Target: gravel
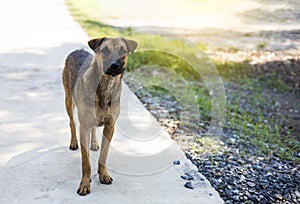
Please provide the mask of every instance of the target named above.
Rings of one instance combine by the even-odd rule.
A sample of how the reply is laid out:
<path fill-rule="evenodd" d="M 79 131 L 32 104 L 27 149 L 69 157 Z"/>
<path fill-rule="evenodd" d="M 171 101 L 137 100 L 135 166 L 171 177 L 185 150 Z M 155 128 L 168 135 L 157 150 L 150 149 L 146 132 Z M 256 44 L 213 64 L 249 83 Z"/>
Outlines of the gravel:
<path fill-rule="evenodd" d="M 194 179 L 193 176 L 192 177 L 189 173 L 185 173 L 185 175 L 182 175 L 181 178 L 185 180 L 193 180 Z"/>
<path fill-rule="evenodd" d="M 201 173 L 210 181 L 212 185 L 219 193 L 223 200 L 227 203 L 237 202 L 242 203 L 248 202 L 249 203 L 299 203 L 300 201 L 299 193 L 300 181 L 300 165 L 295 165 L 289 161 L 283 161 L 276 157 L 254 157 L 242 156 L 233 151 L 225 154 L 221 153 L 213 156 L 213 159 L 202 156 L 187 153 L 187 157 L 196 165 Z"/>

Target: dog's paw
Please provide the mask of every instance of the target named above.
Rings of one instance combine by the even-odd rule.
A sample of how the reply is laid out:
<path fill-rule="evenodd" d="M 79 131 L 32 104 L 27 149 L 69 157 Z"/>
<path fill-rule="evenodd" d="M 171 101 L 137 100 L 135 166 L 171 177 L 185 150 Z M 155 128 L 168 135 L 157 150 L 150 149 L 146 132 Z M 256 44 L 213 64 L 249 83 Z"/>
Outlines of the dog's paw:
<path fill-rule="evenodd" d="M 112 184 L 113 179 L 107 174 L 99 174 L 99 177 L 100 183 L 105 184 Z"/>
<path fill-rule="evenodd" d="M 94 151 L 98 151 L 99 149 L 99 145 L 96 143 L 92 144 L 91 145 L 91 150 Z"/>
<path fill-rule="evenodd" d="M 70 150 L 77 150 L 78 149 L 78 145 L 77 141 L 75 142 L 71 142 L 70 146 L 69 147 Z"/>
<path fill-rule="evenodd" d="M 85 182 L 81 181 L 80 185 L 77 191 L 77 192 L 80 196 L 84 196 L 90 193 L 90 182 Z"/>

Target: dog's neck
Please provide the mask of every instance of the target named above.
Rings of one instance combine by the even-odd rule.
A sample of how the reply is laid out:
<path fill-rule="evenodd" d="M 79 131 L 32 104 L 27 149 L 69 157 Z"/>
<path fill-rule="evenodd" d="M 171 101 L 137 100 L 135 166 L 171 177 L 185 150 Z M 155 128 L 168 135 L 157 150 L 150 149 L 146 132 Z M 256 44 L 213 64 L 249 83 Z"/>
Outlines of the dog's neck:
<path fill-rule="evenodd" d="M 92 75 L 93 73 L 94 77 L 96 77 L 98 80 L 99 82 L 100 80 L 104 74 L 103 67 L 102 63 L 97 62 L 96 56 L 95 58 L 94 56 L 92 63 L 91 62 L 91 66 L 90 70 Z"/>
<path fill-rule="evenodd" d="M 84 73 L 83 80 L 86 87 L 89 87 L 88 90 L 90 92 L 91 96 L 96 93 L 96 97 L 106 98 L 106 101 L 111 100 L 112 97 L 114 97 L 114 93 L 110 93 L 114 91 L 117 86 L 121 86 L 121 81 L 123 74 L 118 75 L 113 77 L 110 75 L 104 74 L 103 68 L 102 65 L 98 64 L 96 58 L 94 57 L 88 70 Z"/>
<path fill-rule="evenodd" d="M 104 73 L 103 69 L 102 64 L 97 63 L 97 62 L 96 58 L 94 58 L 89 69 L 86 74 L 88 74 L 89 79 L 93 79 L 93 86 L 96 93 L 96 100 L 98 99 L 97 98 L 102 100 L 99 100 L 101 108 L 107 108 L 113 98 L 117 98 L 121 95 L 114 90 L 118 90 L 119 86 L 121 86 L 121 82 L 123 74 L 118 75 L 113 77 L 113 76 L 105 74 Z"/>
<path fill-rule="evenodd" d="M 99 83 L 100 80 L 104 73 L 103 74 L 103 69 L 102 69 L 99 67 L 95 58 L 93 58 L 93 59 L 90 66 L 84 74 L 83 77 L 84 84 L 86 84 L 86 87 L 89 87 L 91 92 L 95 92 Z"/>

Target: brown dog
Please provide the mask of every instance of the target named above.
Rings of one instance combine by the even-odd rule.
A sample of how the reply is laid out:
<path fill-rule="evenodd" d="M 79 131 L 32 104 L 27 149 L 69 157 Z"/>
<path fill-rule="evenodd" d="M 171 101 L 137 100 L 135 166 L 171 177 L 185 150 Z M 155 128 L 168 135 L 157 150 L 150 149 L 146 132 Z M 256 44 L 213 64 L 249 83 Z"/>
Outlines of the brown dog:
<path fill-rule="evenodd" d="M 113 179 L 109 175 L 106 168 L 106 161 L 110 142 L 113 136 L 115 122 L 119 115 L 120 109 L 121 81 L 127 62 L 128 54 L 132 53 L 137 48 L 137 43 L 131 40 L 120 38 L 98 38 L 88 41 L 89 47 L 95 52 L 94 56 L 82 49 L 73 52 L 66 58 L 65 67 L 63 71 L 63 83 L 65 91 L 65 101 L 66 109 L 70 119 L 71 137 L 70 149 L 74 150 L 78 149 L 78 144 L 76 136 L 76 129 L 73 114 L 75 104 L 78 110 L 78 116 L 80 124 L 80 138 L 82 161 L 82 179 L 77 193 L 80 195 L 85 195 L 90 193 L 90 189 L 91 169 L 89 159 L 89 151 L 90 133 L 91 135 L 91 149 L 97 151 L 99 147 L 96 135 L 96 126 L 104 126 L 100 156 L 99 155 L 98 167 L 99 179 L 102 184 L 111 184 Z"/>

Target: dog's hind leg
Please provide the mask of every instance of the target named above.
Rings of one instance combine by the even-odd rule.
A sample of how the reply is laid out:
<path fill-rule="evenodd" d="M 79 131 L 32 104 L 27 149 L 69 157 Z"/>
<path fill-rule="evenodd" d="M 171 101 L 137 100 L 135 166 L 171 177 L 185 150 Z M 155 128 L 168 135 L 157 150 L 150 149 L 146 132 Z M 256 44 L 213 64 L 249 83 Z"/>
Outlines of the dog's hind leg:
<path fill-rule="evenodd" d="M 99 149 L 99 147 L 97 139 L 96 131 L 96 127 L 95 125 L 92 129 L 91 134 L 91 150 L 94 151 L 98 151 Z"/>
<path fill-rule="evenodd" d="M 77 150 L 78 148 L 78 144 L 76 136 L 76 125 L 74 119 L 74 111 L 75 105 L 71 95 L 70 95 L 67 90 L 66 93 L 65 104 L 68 115 L 70 119 L 71 138 L 71 140 L 69 148 L 72 150 Z"/>

